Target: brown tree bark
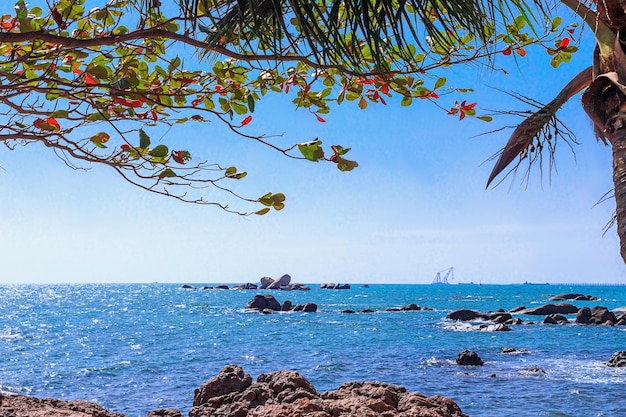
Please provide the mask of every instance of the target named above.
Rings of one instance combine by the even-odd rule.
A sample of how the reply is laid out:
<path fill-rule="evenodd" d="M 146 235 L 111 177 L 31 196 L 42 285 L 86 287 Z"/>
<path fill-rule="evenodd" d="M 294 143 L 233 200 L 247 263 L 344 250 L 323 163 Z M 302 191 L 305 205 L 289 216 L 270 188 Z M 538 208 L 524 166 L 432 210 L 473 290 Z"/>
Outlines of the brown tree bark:
<path fill-rule="evenodd" d="M 613 161 L 613 174 L 614 190 L 616 205 L 617 232 L 620 240 L 620 254 L 626 264 L 626 129 L 621 129 L 611 138 Z"/>

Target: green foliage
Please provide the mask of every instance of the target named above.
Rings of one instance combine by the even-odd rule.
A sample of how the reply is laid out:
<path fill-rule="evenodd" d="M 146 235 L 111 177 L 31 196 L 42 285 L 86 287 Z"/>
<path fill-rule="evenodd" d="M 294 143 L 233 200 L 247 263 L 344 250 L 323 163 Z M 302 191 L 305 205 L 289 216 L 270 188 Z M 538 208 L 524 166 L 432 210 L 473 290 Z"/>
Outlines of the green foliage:
<path fill-rule="evenodd" d="M 456 97 L 472 90 L 451 85 L 443 73 L 449 66 L 466 63 L 480 56 L 525 55 L 525 48 L 536 44 L 545 47 L 554 67 L 569 61 L 577 48 L 564 42 L 571 28 L 563 28 L 560 17 L 552 18 L 544 34 L 536 33 L 530 16 L 517 6 L 490 22 L 481 18 L 455 19 L 451 13 L 470 9 L 471 2 L 406 3 L 402 17 L 426 25 L 429 35 L 424 44 L 403 39 L 393 28 L 398 24 L 372 2 L 318 2 L 316 7 L 303 3 L 301 13 L 291 17 L 279 31 L 265 16 L 253 16 L 248 24 L 221 22 L 213 15 L 231 7 L 235 2 L 204 3 L 203 9 L 193 8 L 201 17 L 190 27 L 185 13 L 166 17 L 160 8 L 140 8 L 149 2 L 134 0 L 101 0 L 101 6 L 87 10 L 84 0 L 58 0 L 46 8 L 29 6 L 24 0 L 17 0 L 14 8 L 0 18 L 0 105 L 7 116 L 0 126 L 0 140 L 12 148 L 19 144 L 41 142 L 61 153 L 66 160 L 109 165 L 129 181 L 149 191 L 195 203 L 209 203 L 200 195 L 190 193 L 209 188 L 243 204 L 260 204 L 267 207 L 252 212 L 263 214 L 284 208 L 285 195 L 269 193 L 260 198 L 241 197 L 231 186 L 248 175 L 233 166 L 194 160 L 188 150 L 173 150 L 164 133 L 177 124 L 220 121 L 239 137 L 257 141 L 291 157 L 316 162 L 334 163 L 340 171 L 352 171 L 359 163 L 344 158 L 349 149 L 335 144 L 329 152 L 317 138 L 282 149 L 263 134 L 250 134 L 248 125 L 255 126 L 252 115 L 268 93 L 281 95 L 322 123 L 335 105 L 351 105 L 368 112 L 375 105 L 398 104 L 408 106 L 423 101 L 430 102 L 452 115 L 490 121 L 492 116 L 480 114 L 475 104 L 458 103 Z M 205 52 L 214 54 L 211 61 L 190 63 L 176 54 L 179 48 L 174 41 L 202 47 Z M 329 49 L 307 41 L 307 36 L 325 35 L 327 46 L 342 44 L 347 50 Z M 377 33 L 364 31 L 355 22 L 367 15 Z M 229 211 L 248 213 L 221 202 L 212 202 Z M 202 36 L 208 43 L 202 46 L 195 37 Z M 274 16 L 276 23 L 285 16 Z M 309 20 L 313 26 L 302 25 Z"/>

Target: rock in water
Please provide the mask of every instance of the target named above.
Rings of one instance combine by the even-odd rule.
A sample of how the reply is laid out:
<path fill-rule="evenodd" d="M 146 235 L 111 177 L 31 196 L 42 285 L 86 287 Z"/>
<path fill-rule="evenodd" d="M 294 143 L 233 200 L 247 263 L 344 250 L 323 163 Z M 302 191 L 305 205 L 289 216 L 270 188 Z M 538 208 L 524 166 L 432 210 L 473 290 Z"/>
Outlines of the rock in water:
<path fill-rule="evenodd" d="M 230 381 L 229 389 L 212 389 L 214 396 L 203 396 L 199 405 L 194 398 L 194 406 L 190 412 L 189 417 L 355 417 L 467 417 L 451 399 L 437 395 L 429 397 L 416 393 L 408 393 L 404 387 L 378 382 L 349 382 L 342 385 L 337 391 L 327 392 L 320 395 L 309 381 L 297 372 L 284 370 L 260 375 L 254 383 L 246 383 L 252 378 L 236 365 L 229 365 L 221 371 L 219 375 L 202 386 L 217 387 L 224 378 Z"/>
<path fill-rule="evenodd" d="M 522 310 L 518 313 L 532 315 L 539 315 L 562 314 L 574 314 L 578 312 L 578 307 L 571 304 L 549 304 L 529 309 Z"/>
<path fill-rule="evenodd" d="M 456 363 L 460 365 L 467 366 L 480 366 L 484 364 L 483 360 L 480 358 L 476 352 L 465 350 L 458 355 L 456 359 Z"/>
<path fill-rule="evenodd" d="M 461 321 L 472 321 L 480 318 L 484 320 L 485 316 L 479 312 L 473 310 L 463 309 L 459 309 L 461 310 L 456 310 L 449 313 L 446 317 L 447 319 Z"/>
<path fill-rule="evenodd" d="M 270 284 L 267 288 L 268 289 L 280 289 L 281 287 L 285 287 L 289 286 L 291 279 L 290 275 L 286 274 L 282 276 L 282 277 L 275 281 Z"/>
<path fill-rule="evenodd" d="M 620 351 L 622 352 L 618 352 L 614 353 L 607 363 L 607 366 L 612 367 L 626 367 L 626 351 Z"/>

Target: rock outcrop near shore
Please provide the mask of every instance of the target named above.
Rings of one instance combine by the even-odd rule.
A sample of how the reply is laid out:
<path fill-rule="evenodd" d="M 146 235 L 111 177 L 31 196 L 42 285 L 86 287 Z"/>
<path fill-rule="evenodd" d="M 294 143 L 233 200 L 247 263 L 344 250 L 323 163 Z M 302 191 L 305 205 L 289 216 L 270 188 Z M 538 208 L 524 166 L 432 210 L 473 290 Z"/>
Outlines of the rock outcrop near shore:
<path fill-rule="evenodd" d="M 52 398 L 40 399 L 21 395 L 0 393 L 0 417 L 126 417 L 122 414 L 114 413 L 108 411 L 96 404 L 90 402 L 77 400 L 73 401 L 65 401 Z"/>
<path fill-rule="evenodd" d="M 401 386 L 379 382 L 346 382 L 337 390 L 320 394 L 310 382 L 297 372 L 285 370 L 259 375 L 256 382 L 238 365 L 228 365 L 221 370 L 218 375 L 205 383 L 194 392 L 193 406 L 188 417 L 467 417 L 455 402 L 448 398 L 438 395 L 428 397 L 415 392 L 411 393 Z M 40 399 L 19 395 L 0 395 L 0 417 L 127 417 L 122 414 L 110 412 L 94 403 L 83 401 L 64 401 L 50 398 Z M 159 409 L 148 412 L 147 417 L 183 417 L 179 410 Z"/>
<path fill-rule="evenodd" d="M 297 372 L 285 370 L 259 375 L 256 382 L 237 365 L 228 365 L 215 377 L 208 381 L 195 391 L 193 406 L 188 417 L 375 417 L 467 417 L 451 399 L 437 395 L 429 397 L 416 393 L 408 393 L 404 387 L 378 382 L 349 382 L 342 385 L 338 390 L 319 394 L 310 382 Z"/>

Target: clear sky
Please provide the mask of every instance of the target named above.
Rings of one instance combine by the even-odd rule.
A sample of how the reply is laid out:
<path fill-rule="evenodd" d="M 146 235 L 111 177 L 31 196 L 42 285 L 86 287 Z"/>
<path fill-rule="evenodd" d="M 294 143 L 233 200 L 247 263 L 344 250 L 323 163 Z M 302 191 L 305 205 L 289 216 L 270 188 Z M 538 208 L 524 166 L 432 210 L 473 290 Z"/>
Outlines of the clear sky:
<path fill-rule="evenodd" d="M 493 163 L 485 161 L 505 144 L 511 131 L 475 136 L 513 122 L 509 118 L 486 123 L 475 120 L 458 120 L 425 101 L 409 107 L 373 105 L 362 111 L 352 102 L 333 109 L 322 125 L 307 111 L 297 111 L 286 97 L 274 96 L 258 103 L 250 132 L 283 133 L 285 145 L 320 138 L 326 145 L 337 144 L 353 148 L 348 156 L 361 164 L 354 172 L 341 173 L 332 165 L 290 160 L 265 147 L 228 134 L 215 123 L 178 127 L 170 132 L 167 141 L 190 149 L 195 157 L 248 171 L 248 177 L 235 185 L 255 197 L 270 191 L 287 194 L 286 208 L 280 212 L 243 218 L 211 207 L 185 204 L 136 189 L 107 168 L 95 167 L 88 171 L 72 171 L 48 150 L 34 145 L 12 151 L 0 146 L 0 283 L 93 282 L 150 282 L 215 283 L 257 282 L 261 276 L 277 277 L 288 272 L 294 281 L 309 283 L 328 282 L 430 283 L 437 272 L 454 265 L 456 281 L 491 283 L 550 282 L 626 282 L 626 269 L 621 259 L 614 227 L 603 237 L 603 229 L 615 210 L 613 200 L 593 207 L 612 186 L 610 149 L 597 143 L 577 97 L 559 113 L 581 143 L 572 152 L 562 143 L 556 155 L 558 173 L 531 176 L 528 186 L 508 180 L 495 189 L 484 190 Z M 452 86 L 477 88 L 475 94 L 458 98 L 477 102 L 480 109 L 528 108 L 493 88 L 511 89 L 547 103 L 567 81 L 590 63 L 590 38 L 586 48 L 558 70 L 550 68 L 548 55 L 536 49 L 520 60 L 520 70 L 502 61 L 512 72 L 507 77 L 475 66 L 444 73 Z M 455 98 L 447 97 L 443 103 L 453 105 Z"/>

